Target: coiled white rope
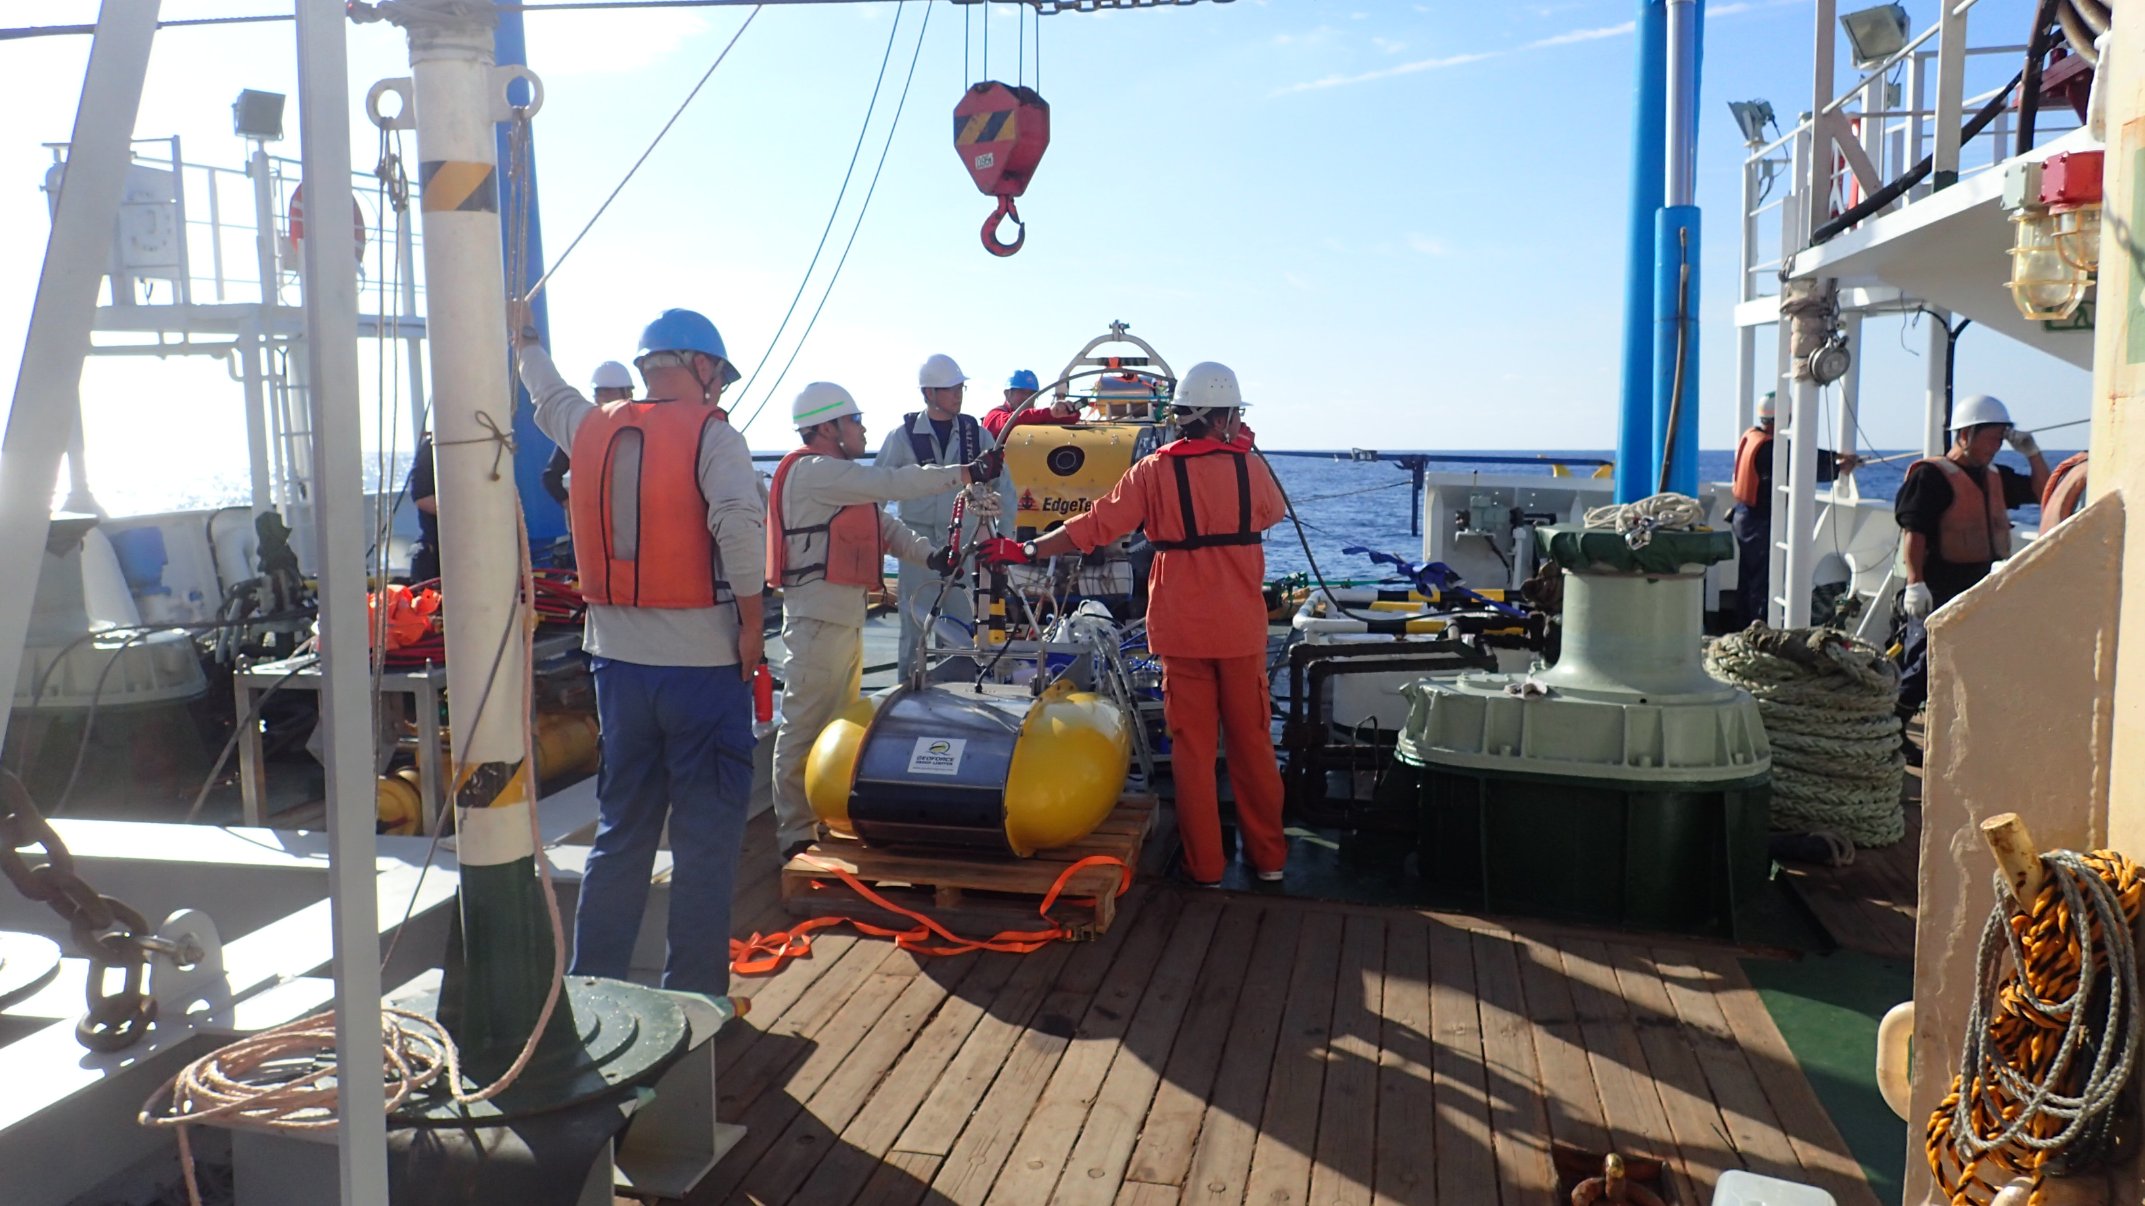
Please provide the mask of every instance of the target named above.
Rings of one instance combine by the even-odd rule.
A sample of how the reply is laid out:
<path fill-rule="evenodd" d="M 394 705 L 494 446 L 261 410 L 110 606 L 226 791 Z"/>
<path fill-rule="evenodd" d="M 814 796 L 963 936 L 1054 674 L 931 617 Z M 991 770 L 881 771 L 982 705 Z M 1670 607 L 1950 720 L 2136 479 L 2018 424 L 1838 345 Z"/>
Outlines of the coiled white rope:
<path fill-rule="evenodd" d="M 1832 831 L 1863 847 L 1885 846 L 1901 840 L 1906 830 L 1900 796 L 1904 771 L 1897 714 L 1898 677 L 1896 668 L 1874 647 L 1833 629 L 1774 630 L 1755 623 L 1750 629 L 1714 640 L 1706 650 L 1705 665 L 1714 677 L 1747 691 L 1756 699 L 1772 750 L 1772 825 L 1774 829 L 1813 833 Z"/>
<path fill-rule="evenodd" d="M 1689 531 L 1704 526 L 1705 514 L 1703 504 L 1696 499 L 1676 493 L 1660 493 L 1634 502 L 1590 508 L 1584 515 L 1584 525 L 1589 528 L 1610 528 L 1621 534 L 1632 549 L 1645 548 L 1656 531 Z"/>

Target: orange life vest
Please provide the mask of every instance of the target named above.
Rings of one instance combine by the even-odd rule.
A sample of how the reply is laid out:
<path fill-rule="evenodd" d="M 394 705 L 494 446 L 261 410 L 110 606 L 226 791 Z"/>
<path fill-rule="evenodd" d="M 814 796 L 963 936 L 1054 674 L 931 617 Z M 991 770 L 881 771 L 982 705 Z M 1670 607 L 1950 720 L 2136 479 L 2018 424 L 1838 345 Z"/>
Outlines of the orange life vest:
<path fill-rule="evenodd" d="M 1770 457 L 1773 435 L 1760 426 L 1755 426 L 1742 433 L 1736 450 L 1732 483 L 1732 493 L 1735 500 L 1746 507 L 1756 508 L 1762 502 L 1763 486 L 1759 471 L 1760 457 Z"/>
<path fill-rule="evenodd" d="M 1249 435 L 1241 432 L 1236 442 L 1227 444 L 1211 439 L 1178 439 L 1156 451 L 1171 470 L 1175 489 L 1164 489 L 1155 512 L 1149 514 L 1145 530 L 1151 547 L 1161 551 L 1179 551 L 1213 547 L 1262 545 L 1264 534 L 1253 525 L 1252 488 L 1247 454 L 1251 441 Z M 1190 467 L 1193 459 L 1221 456 L 1233 471 L 1233 491 L 1210 475 L 1195 483 Z M 1234 497 L 1233 508 L 1225 499 L 1232 493 Z"/>
<path fill-rule="evenodd" d="M 766 557 L 769 586 L 797 586 L 816 577 L 833 584 L 875 590 L 883 587 L 883 547 L 880 506 L 869 502 L 840 507 L 827 523 L 793 526 L 784 521 L 784 494 L 790 471 L 802 457 L 819 454 L 802 447 L 787 454 L 776 468 L 769 494 Z M 826 541 L 817 559 L 813 559 L 814 538 L 823 535 Z M 797 564 L 791 563 L 792 540 L 796 541 Z"/>
<path fill-rule="evenodd" d="M 605 404 L 580 422 L 572 443 L 570 517 L 582 595 L 589 603 L 667 609 L 706 608 L 732 599 L 707 522 L 708 504 L 699 482 L 699 451 L 707 425 L 721 421 L 721 411 L 691 401 L 623 401 Z"/>
<path fill-rule="evenodd" d="M 1992 480 L 1990 489 L 1948 456 L 1918 460 L 1913 468 L 1927 466 L 1943 474 L 1952 491 L 1951 503 L 1939 518 L 1937 553 L 1946 561 L 1956 564 L 1984 563 L 2005 558 L 2010 555 L 2010 521 L 1997 471 L 1992 467 L 1986 471 Z"/>

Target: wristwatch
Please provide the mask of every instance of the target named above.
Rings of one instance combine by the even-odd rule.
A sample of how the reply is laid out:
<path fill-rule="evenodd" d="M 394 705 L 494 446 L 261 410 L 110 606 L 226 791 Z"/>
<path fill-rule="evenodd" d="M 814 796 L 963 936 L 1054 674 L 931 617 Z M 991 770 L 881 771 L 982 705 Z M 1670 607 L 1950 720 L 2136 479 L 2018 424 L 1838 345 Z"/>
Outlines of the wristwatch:
<path fill-rule="evenodd" d="M 1031 562 L 1037 559 L 1037 543 L 1032 540 L 1021 543 L 1020 547 L 1024 557 Z"/>

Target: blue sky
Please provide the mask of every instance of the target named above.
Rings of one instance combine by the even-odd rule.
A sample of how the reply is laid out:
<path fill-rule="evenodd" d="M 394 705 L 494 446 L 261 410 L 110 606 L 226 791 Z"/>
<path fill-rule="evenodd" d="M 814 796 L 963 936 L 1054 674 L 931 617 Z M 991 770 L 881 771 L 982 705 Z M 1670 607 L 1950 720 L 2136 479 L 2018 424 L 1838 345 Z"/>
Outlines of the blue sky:
<path fill-rule="evenodd" d="M 855 251 L 780 395 L 748 433 L 756 447 L 781 448 L 788 394 L 815 377 L 850 385 L 879 433 L 914 404 L 914 368 L 931 351 L 952 353 L 979 383 L 979 409 L 1013 368 L 1052 372 L 1111 319 L 1123 319 L 1179 366 L 1216 358 L 1240 370 L 1263 441 L 1275 447 L 1586 448 L 1613 444 L 1633 67 L 1629 0 L 1523 0 L 1505 5 L 1239 2 L 1042 19 L 1040 88 L 1052 104 L 1053 143 L 1024 199 L 1028 248 L 1007 260 L 984 254 L 975 231 L 989 211 L 949 146 L 948 114 L 968 79 L 983 78 L 982 6 L 933 5 L 914 84 Z M 889 37 L 893 3 L 767 8 L 642 172 L 554 280 L 553 345 L 570 376 L 631 353 L 640 324 L 665 306 L 693 306 L 714 317 L 746 372 L 761 360 L 826 220 Z M 530 56 L 549 93 L 536 127 L 546 241 L 559 251 L 744 18 L 743 9 L 529 14 Z M 1785 120 L 1809 105 L 1809 0 L 1709 4 L 1698 173 L 1708 232 L 1703 269 L 1702 443 L 1732 443 L 1732 303 L 1740 142 L 1723 102 L 1767 96 Z M 0 41 L 0 103 L 10 115 L 0 154 L 0 245 L 0 380 L 13 380 L 48 223 L 36 181 L 71 124 L 88 38 Z M 182 134 L 189 159 L 239 163 L 228 104 L 240 85 L 296 94 L 288 23 L 161 33 L 137 134 Z M 132 363 L 94 366 L 86 382 L 93 466 L 242 451 L 237 390 L 212 363 L 160 370 Z M 2089 379 L 1982 332 L 1960 343 L 1961 386 L 2002 394 L 2029 425 L 2084 416 Z M 1878 446 L 1904 446 L 1918 429 L 1920 365 L 1893 317 L 1866 328 L 1865 431 Z M 925 4 L 910 0 L 895 43 L 892 74 L 831 245 L 802 307 L 809 314 L 876 160 Z M 379 25 L 351 28 L 353 89 L 408 70 L 402 35 Z M 2029 0 L 1986 0 L 1972 11 L 1980 41 L 2019 41 L 2031 14 Z M 1016 10 L 992 5 L 990 75 L 1015 77 Z M 166 18 L 274 11 L 257 0 L 167 0 Z M 93 3 L 45 0 L 37 23 L 93 20 Z M 789 353 L 794 328 L 742 408 L 751 410 Z M 369 166 L 378 135 L 356 125 L 355 159 Z M 1935 0 L 1908 0 L 1917 28 L 1934 16 Z"/>

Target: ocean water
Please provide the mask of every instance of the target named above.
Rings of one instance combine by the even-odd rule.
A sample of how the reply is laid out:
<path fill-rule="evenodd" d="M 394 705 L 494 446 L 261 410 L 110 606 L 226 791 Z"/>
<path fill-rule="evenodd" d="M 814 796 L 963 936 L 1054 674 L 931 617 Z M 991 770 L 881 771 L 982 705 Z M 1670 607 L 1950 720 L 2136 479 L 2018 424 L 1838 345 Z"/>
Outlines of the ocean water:
<path fill-rule="evenodd" d="M 1411 475 L 1394 463 L 1288 456 L 1271 459 L 1323 572 L 1330 579 L 1373 576 L 1369 561 L 1340 554 L 1342 546 L 1358 544 L 1411 558 L 1420 556 L 1421 538 L 1410 533 Z M 207 508 L 246 503 L 249 489 L 243 462 L 231 468 L 191 469 L 184 474 L 92 479 L 95 493 L 107 512 L 115 516 Z M 1265 546 L 1270 575 L 1307 571 L 1308 563 L 1293 525 L 1285 522 L 1270 533 Z M 1863 497 L 1889 500 L 1897 493 L 1910 458 L 1859 467 L 1856 474 Z M 1546 467 L 1483 462 L 1434 464 L 1438 473 L 1480 472 L 1485 477 L 1546 476 Z M 389 460 L 368 454 L 363 472 L 368 492 L 383 480 L 398 487 L 408 473 L 407 454 Z M 1733 452 L 1713 449 L 1699 454 L 1699 476 L 1704 481 L 1726 481 L 1732 473 Z M 1606 450 L 1481 450 L 1485 455 L 1608 459 Z M 2013 513 L 2024 523 L 2037 522 L 2037 508 L 2025 508 Z M 2023 471 L 2025 463 L 2007 451 L 1999 460 Z M 2045 452 L 2051 466 L 2070 453 L 2052 449 Z"/>

